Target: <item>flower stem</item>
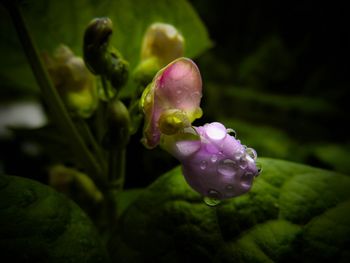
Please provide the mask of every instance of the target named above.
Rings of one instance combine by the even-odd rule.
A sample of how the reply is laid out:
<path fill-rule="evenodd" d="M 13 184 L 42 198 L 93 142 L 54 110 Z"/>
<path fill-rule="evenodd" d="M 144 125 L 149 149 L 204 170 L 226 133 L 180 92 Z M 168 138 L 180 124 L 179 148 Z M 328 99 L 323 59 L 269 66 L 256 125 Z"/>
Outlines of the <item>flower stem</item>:
<path fill-rule="evenodd" d="M 98 144 L 90 129 L 88 125 L 84 119 L 79 118 L 76 123 L 78 127 L 80 134 L 82 134 L 85 139 L 85 140 L 91 148 L 95 154 L 96 158 L 98 161 L 102 169 L 102 173 L 106 178 L 106 174 L 107 166 L 106 161 L 103 155 L 101 147 Z"/>
<path fill-rule="evenodd" d="M 55 122 L 66 136 L 72 146 L 72 149 L 79 159 L 80 165 L 85 168 L 94 181 L 102 188 L 106 188 L 106 184 L 101 175 L 102 170 L 99 164 L 89 150 L 86 145 L 83 139 L 80 135 L 51 81 L 46 70 L 43 65 L 36 47 L 30 35 L 23 16 L 17 1 L 12 2 L 8 2 L 7 7 L 18 35 L 20 41 L 37 82 L 41 90 L 44 99 Z"/>
<path fill-rule="evenodd" d="M 123 190 L 125 178 L 125 169 L 126 155 L 126 151 L 125 147 L 121 147 L 123 148 L 119 148 L 111 150 L 110 149 L 109 156 L 109 180 L 112 188 L 113 188 L 118 191 Z"/>

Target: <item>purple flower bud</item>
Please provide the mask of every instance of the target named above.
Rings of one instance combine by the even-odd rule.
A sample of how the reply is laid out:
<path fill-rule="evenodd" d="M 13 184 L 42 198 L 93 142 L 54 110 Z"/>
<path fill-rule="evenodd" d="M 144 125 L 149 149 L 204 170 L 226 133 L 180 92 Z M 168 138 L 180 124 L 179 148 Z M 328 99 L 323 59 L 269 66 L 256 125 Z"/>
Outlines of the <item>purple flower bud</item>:
<path fill-rule="evenodd" d="M 202 113 L 200 106 L 200 102 L 202 95 L 202 83 L 200 73 L 193 61 L 187 58 L 179 58 L 168 65 L 163 69 L 157 73 L 152 82 L 143 93 L 141 101 L 141 105 L 145 114 L 145 122 L 143 144 L 149 148 L 154 148 L 159 144 L 162 134 L 175 134 L 187 127 L 189 128 L 194 119 L 201 117 Z"/>
<path fill-rule="evenodd" d="M 220 123 L 215 122 L 199 127 L 189 128 L 182 133 L 172 136 L 166 136 L 162 142 L 162 146 L 181 162 L 184 176 L 191 187 L 204 196 L 219 199 L 225 199 L 237 196 L 248 192 L 252 186 L 253 180 L 260 172 L 257 166 L 256 161 L 257 156 L 255 150 L 242 145 L 238 139 L 228 134 L 232 129 L 227 129 Z"/>

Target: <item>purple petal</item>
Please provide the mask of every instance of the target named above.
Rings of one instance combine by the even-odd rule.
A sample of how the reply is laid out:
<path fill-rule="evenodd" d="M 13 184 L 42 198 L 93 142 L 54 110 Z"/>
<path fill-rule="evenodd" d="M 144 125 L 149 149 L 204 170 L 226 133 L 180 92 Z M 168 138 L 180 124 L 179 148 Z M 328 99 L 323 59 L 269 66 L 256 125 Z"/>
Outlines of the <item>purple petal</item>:
<path fill-rule="evenodd" d="M 180 150 L 176 151 L 170 151 L 182 164 L 183 173 L 187 181 L 192 188 L 204 196 L 212 196 L 214 192 L 217 199 L 224 199 L 240 195 L 249 191 L 252 185 L 254 179 L 259 173 L 255 163 L 256 153 L 253 149 L 244 146 L 235 138 L 227 133 L 227 129 L 220 123 L 215 122 L 199 127 L 194 127 L 200 136 L 200 139 L 196 141 L 190 140 L 176 141 L 176 146 L 180 145 Z"/>

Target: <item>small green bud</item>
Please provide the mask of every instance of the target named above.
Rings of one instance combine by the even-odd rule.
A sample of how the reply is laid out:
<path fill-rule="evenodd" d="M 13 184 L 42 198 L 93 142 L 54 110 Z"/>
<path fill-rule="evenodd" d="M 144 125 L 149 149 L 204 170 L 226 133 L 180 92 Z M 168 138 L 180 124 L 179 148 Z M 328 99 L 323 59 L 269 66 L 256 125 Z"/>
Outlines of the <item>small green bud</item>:
<path fill-rule="evenodd" d="M 119 53 L 115 52 L 111 52 L 110 54 L 109 63 L 106 64 L 106 73 L 107 79 L 109 79 L 113 87 L 118 88 L 124 85 L 126 82 L 128 78 L 129 74 L 129 65 L 127 61 L 123 59 Z"/>
<path fill-rule="evenodd" d="M 106 17 L 101 18 L 96 18 L 91 21 L 87 27 L 85 31 L 84 38 L 84 44 L 83 49 L 84 55 L 84 59 L 87 66 L 91 72 L 97 75 L 103 74 L 105 70 L 105 57 L 103 56 L 106 51 L 109 41 L 111 35 L 113 31 L 112 26 L 112 21 Z"/>
<path fill-rule="evenodd" d="M 127 61 L 123 59 L 122 55 L 110 45 L 110 39 L 113 32 L 112 26 L 112 21 L 108 18 L 94 18 L 89 24 L 85 31 L 84 38 L 84 45 L 83 49 L 84 53 L 84 59 L 87 66 L 94 75 L 104 75 L 111 83 L 114 88 L 118 89 L 126 83 L 128 76 L 128 70 L 129 66 Z"/>
<path fill-rule="evenodd" d="M 49 185 L 56 189 L 58 191 L 64 193 L 69 196 L 77 197 L 76 190 L 79 190 L 83 196 L 95 203 L 100 203 L 103 199 L 103 195 L 93 182 L 90 177 L 83 173 L 74 169 L 61 165 L 55 165 L 49 168 Z"/>
<path fill-rule="evenodd" d="M 103 143 L 104 147 L 108 149 L 115 148 L 121 148 L 125 146 L 128 142 L 130 137 L 131 122 L 130 117 L 128 110 L 124 104 L 124 103 L 117 99 L 115 99 L 109 103 L 107 111 L 107 133 L 104 138 Z"/>

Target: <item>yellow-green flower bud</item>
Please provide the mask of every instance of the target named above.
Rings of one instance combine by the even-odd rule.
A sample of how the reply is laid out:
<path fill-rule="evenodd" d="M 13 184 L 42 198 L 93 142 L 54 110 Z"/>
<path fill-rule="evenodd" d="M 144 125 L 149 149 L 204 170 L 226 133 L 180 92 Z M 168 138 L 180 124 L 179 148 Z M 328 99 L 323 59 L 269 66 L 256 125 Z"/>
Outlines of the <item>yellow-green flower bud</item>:
<path fill-rule="evenodd" d="M 184 55 L 184 38 L 173 25 L 162 23 L 153 23 L 147 30 L 144 36 L 142 45 L 141 54 L 141 60 L 143 61 L 148 59 L 152 57 L 156 57 L 159 60 L 160 64 L 159 66 L 162 67 L 166 65 L 172 61 Z"/>
<path fill-rule="evenodd" d="M 94 76 L 89 71 L 86 67 L 82 58 L 75 56 L 73 52 L 66 45 L 60 45 L 55 51 L 52 57 L 46 53 L 43 55 L 43 59 L 53 83 L 65 104 L 72 113 L 84 118 L 91 116 L 91 115 L 97 107 L 98 101 L 97 88 Z"/>
<path fill-rule="evenodd" d="M 103 200 L 103 196 L 99 189 L 96 186 L 92 180 L 85 174 L 74 169 L 66 167 L 62 165 L 55 165 L 50 168 L 49 173 L 49 185 L 56 189 L 57 191 L 62 192 L 69 196 L 73 197 L 78 196 L 77 190 L 85 197 L 93 202 L 98 203 Z"/>
<path fill-rule="evenodd" d="M 183 57 L 184 53 L 184 40 L 183 36 L 179 33 L 175 27 L 169 24 L 161 23 L 154 23 L 149 26 L 144 36 L 142 44 L 141 51 L 140 61 L 134 72 L 134 77 L 137 83 L 140 83 L 144 87 L 151 82 L 156 73 L 162 68 L 174 60 L 178 58 Z"/>

